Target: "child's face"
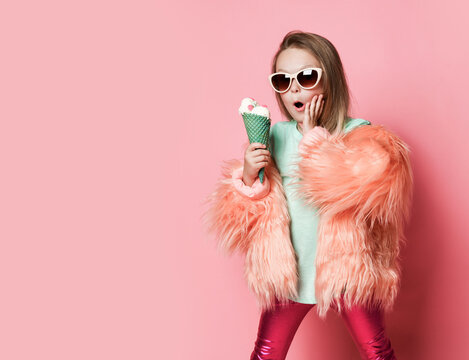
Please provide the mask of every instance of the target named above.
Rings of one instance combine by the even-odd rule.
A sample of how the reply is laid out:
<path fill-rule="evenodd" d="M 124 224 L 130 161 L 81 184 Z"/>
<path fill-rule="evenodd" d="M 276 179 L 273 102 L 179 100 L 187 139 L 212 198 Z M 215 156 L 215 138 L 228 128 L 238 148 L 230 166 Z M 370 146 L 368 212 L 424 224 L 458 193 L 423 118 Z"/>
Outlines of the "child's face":
<path fill-rule="evenodd" d="M 323 78 L 321 78 L 318 84 L 313 89 L 307 90 L 300 87 L 295 79 L 292 80 L 292 84 L 287 92 L 279 94 L 288 112 L 298 123 L 303 124 L 305 105 L 302 110 L 298 110 L 294 105 L 295 102 L 300 101 L 304 104 L 311 103 L 312 98 L 323 93 Z M 284 71 L 293 74 L 300 70 L 310 67 L 316 67 L 321 68 L 320 62 L 309 52 L 307 50 L 295 48 L 288 48 L 280 53 L 277 59 L 276 67 L 276 71 Z"/>

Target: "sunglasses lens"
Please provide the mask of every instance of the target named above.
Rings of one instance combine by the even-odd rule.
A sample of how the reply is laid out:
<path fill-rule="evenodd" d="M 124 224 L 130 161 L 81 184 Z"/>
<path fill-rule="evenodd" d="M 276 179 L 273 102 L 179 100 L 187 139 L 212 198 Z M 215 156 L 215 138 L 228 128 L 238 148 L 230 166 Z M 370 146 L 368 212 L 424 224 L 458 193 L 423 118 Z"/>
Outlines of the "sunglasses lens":
<path fill-rule="evenodd" d="M 297 77 L 299 84 L 305 88 L 311 88 L 317 83 L 318 77 L 318 73 L 316 70 L 312 69 L 306 69 L 301 72 Z"/>
<path fill-rule="evenodd" d="M 272 84 L 274 88 L 278 91 L 285 91 L 288 87 L 290 83 L 290 78 L 288 75 L 282 74 L 277 74 L 272 77 Z"/>

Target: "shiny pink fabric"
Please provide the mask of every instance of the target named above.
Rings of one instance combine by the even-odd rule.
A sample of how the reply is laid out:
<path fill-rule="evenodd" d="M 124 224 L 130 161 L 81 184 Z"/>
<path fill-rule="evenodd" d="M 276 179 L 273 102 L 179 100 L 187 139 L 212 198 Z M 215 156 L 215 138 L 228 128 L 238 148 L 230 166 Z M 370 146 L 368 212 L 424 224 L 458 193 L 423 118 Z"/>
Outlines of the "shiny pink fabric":
<path fill-rule="evenodd" d="M 254 349 L 249 360 L 284 360 L 286 356 L 294 336 L 300 324 L 307 313 L 316 304 L 304 304 L 296 302 L 290 300 L 288 304 L 282 305 L 277 302 L 274 310 L 262 312 L 259 325 L 257 338 Z M 389 338 L 385 335 L 383 312 L 377 308 L 369 308 L 356 306 L 350 309 L 343 308 L 341 315 L 357 347 L 362 359 L 367 360 L 396 360 Z M 338 309 L 333 305 L 334 311 Z"/>

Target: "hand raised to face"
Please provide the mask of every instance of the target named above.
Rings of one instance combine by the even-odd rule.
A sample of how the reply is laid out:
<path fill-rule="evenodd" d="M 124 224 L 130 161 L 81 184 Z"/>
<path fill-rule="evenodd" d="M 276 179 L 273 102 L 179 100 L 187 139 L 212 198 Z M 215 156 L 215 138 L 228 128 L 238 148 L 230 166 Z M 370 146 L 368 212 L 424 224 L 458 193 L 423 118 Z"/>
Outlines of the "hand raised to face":
<path fill-rule="evenodd" d="M 323 94 L 318 95 L 314 96 L 311 101 L 306 104 L 305 108 L 303 124 L 303 134 L 305 134 L 311 129 L 317 125 L 317 121 L 323 109 L 324 100 L 323 99 Z"/>

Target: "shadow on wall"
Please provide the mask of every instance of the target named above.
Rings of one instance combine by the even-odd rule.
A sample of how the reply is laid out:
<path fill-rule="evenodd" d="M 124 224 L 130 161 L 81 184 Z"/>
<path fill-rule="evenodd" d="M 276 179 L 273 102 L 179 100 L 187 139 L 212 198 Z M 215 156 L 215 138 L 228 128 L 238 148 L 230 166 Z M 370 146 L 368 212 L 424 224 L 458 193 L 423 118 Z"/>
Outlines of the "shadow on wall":
<path fill-rule="evenodd" d="M 411 218 L 405 232 L 406 236 L 406 244 L 401 251 L 402 265 L 402 277 L 401 288 L 395 304 L 394 311 L 386 315 L 386 329 L 394 348 L 397 358 L 408 359 L 423 359 L 426 353 L 425 348 L 429 345 L 424 343 L 424 336 L 426 324 L 426 319 L 434 310 L 428 302 L 430 298 L 429 294 L 433 288 L 432 283 L 436 272 L 440 271 L 442 257 L 438 255 L 444 251 L 441 239 L 445 238 L 444 218 L 448 215 L 438 203 L 438 194 L 434 188 L 425 188 L 431 186 L 427 180 L 430 175 L 430 168 L 423 167 L 429 162 L 422 158 L 418 158 L 418 152 L 412 152 L 411 159 L 414 175 L 414 197 Z"/>

